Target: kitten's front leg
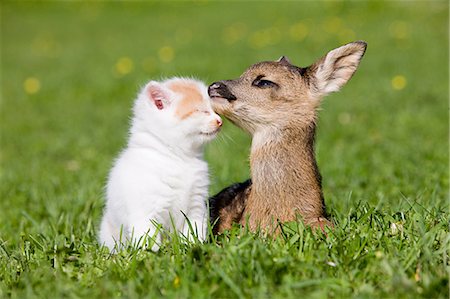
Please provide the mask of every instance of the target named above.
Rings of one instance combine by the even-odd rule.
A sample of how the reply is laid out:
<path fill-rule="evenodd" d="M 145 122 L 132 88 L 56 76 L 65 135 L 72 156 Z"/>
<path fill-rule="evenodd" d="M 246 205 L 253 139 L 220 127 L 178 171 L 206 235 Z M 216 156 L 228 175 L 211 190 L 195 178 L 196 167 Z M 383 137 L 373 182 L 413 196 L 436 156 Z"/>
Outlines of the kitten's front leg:
<path fill-rule="evenodd" d="M 189 239 L 187 240 L 194 241 L 194 234 L 199 241 L 203 242 L 206 240 L 207 230 L 207 219 L 208 221 L 206 205 L 203 207 L 198 207 L 190 210 L 188 214 L 186 215 L 187 219 L 185 221 L 183 228 L 183 235 Z"/>
<path fill-rule="evenodd" d="M 100 240 L 99 238 L 100 243 L 109 248 L 112 253 L 117 249 L 120 248 L 120 229 L 117 228 L 117 224 L 112 221 L 111 222 L 110 215 L 105 213 L 101 223 L 99 235 L 100 235 Z"/>
<path fill-rule="evenodd" d="M 151 217 L 137 217 L 130 226 L 132 229 L 132 242 L 140 247 L 147 248 L 149 244 L 149 241 L 152 241 L 152 245 L 151 250 L 155 252 L 158 251 L 162 240 L 161 235 L 158 224 L 153 222 Z"/>

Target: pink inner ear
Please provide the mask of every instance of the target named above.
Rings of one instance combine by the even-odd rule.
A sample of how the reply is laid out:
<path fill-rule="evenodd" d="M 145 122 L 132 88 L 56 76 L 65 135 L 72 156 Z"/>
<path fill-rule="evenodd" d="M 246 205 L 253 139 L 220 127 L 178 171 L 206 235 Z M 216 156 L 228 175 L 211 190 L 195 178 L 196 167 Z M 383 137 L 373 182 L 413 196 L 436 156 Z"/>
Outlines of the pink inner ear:
<path fill-rule="evenodd" d="M 162 110 L 164 108 L 163 104 L 161 100 L 156 100 L 154 101 L 156 106 L 159 110 Z"/>
<path fill-rule="evenodd" d="M 150 99 L 154 102 L 155 106 L 160 110 L 162 110 L 164 107 L 163 100 L 165 100 L 165 98 L 163 92 L 159 87 L 155 86 L 149 86 L 147 92 L 148 90 L 148 95 Z"/>

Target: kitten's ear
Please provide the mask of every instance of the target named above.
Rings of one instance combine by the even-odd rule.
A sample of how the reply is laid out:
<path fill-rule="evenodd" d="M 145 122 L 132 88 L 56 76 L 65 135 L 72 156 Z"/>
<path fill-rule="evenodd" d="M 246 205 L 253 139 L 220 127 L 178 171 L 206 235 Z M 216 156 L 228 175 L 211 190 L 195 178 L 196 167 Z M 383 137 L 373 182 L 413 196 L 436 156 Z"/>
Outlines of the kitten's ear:
<path fill-rule="evenodd" d="M 150 81 L 152 82 L 148 83 L 145 89 L 146 94 L 151 102 L 160 110 L 161 110 L 167 107 L 170 103 L 170 99 L 169 95 L 167 91 L 163 85 L 155 81 Z"/>

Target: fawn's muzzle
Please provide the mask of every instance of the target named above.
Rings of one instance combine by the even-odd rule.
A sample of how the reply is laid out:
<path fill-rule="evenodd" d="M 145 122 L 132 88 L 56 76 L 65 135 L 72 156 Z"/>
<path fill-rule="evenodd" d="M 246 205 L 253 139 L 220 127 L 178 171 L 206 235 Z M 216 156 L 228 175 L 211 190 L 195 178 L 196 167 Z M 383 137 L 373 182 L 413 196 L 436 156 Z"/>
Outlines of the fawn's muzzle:
<path fill-rule="evenodd" d="M 211 84 L 208 88 L 208 93 L 211 98 L 217 97 L 226 99 L 229 101 L 233 101 L 237 99 L 236 96 L 233 95 L 228 88 L 226 84 L 221 81 L 219 81 Z"/>

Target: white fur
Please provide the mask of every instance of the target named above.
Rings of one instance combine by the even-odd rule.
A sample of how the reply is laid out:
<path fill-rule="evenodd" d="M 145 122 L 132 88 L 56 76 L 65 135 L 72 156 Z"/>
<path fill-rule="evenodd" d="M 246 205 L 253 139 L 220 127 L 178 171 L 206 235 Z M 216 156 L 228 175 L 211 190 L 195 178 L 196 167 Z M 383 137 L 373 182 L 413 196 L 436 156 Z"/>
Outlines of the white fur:
<path fill-rule="evenodd" d="M 208 195 L 209 178 L 207 164 L 203 159 L 203 145 L 213 138 L 221 124 L 220 117 L 212 111 L 206 87 L 203 83 L 192 79 L 175 78 L 162 82 L 151 81 L 143 88 L 135 102 L 128 146 L 120 155 L 110 172 L 106 190 L 106 205 L 100 229 L 100 242 L 112 250 L 126 241 L 138 242 L 144 236 L 154 237 L 155 243 L 151 250 L 158 251 L 161 240 L 161 236 L 153 222 L 160 224 L 165 230 L 175 230 L 189 238 L 190 232 L 186 217 L 196 231 L 198 239 L 202 241 L 206 238 L 208 215 L 206 205 L 206 199 Z M 187 83 L 196 87 L 202 94 L 203 102 L 198 112 L 181 121 L 175 113 L 177 105 L 184 95 L 172 91 L 168 86 L 176 81 Z M 157 108 L 149 95 L 149 91 L 154 89 L 162 92 L 161 98 L 164 105 L 162 110 Z"/>

